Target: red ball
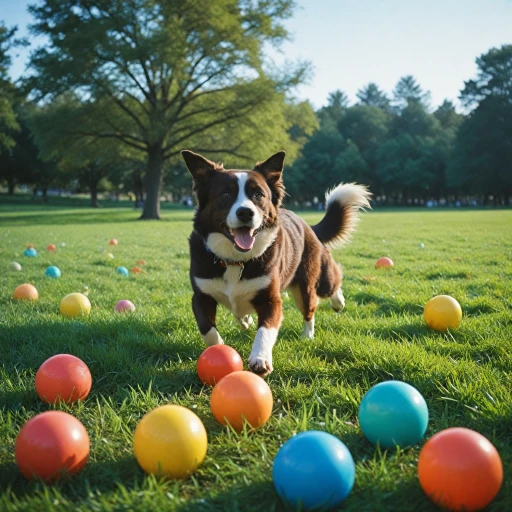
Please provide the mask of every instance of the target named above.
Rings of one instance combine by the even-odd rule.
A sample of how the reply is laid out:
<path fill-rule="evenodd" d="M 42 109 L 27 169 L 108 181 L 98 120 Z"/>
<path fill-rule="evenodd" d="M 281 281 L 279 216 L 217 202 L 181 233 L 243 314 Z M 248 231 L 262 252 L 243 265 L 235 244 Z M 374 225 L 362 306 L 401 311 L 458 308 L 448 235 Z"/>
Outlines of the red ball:
<path fill-rule="evenodd" d="M 15 453 L 16 461 L 23 475 L 29 479 L 38 477 L 48 482 L 58 479 L 61 474 L 67 472 L 73 474 L 82 470 L 87 461 L 90 449 L 90 443 L 88 434 L 81 422 L 70 414 L 59 411 L 49 411 L 40 414 L 27 421 L 19 432 L 15 446 Z"/>
<path fill-rule="evenodd" d="M 200 379 L 204 384 L 213 386 L 227 375 L 233 372 L 243 370 L 243 362 L 240 356 L 236 350 L 226 345 L 214 345 L 204 350 L 197 362 L 197 372 Z"/>
<path fill-rule="evenodd" d="M 69 404 L 85 399 L 89 393 L 92 385 L 92 379 L 91 374 L 87 366 L 81 359 L 69 354 L 59 354 L 48 359 L 44 362 L 36 373 L 35 384 L 36 390 L 39 396 L 43 401 L 48 403 L 65 402 Z"/>
<path fill-rule="evenodd" d="M 47 250 L 51 252 L 54 252 L 56 248 L 57 247 L 53 244 L 49 244 L 47 247 Z"/>
<path fill-rule="evenodd" d="M 393 267 L 394 265 L 393 261 L 390 258 L 386 257 L 382 257 L 378 259 L 375 265 L 376 268 L 379 269 L 377 268 Z"/>
<path fill-rule="evenodd" d="M 501 460 L 497 451 L 490 441 L 480 434 L 472 430 L 464 428 L 449 428 L 436 434 L 425 444 L 420 453 L 418 464 L 418 475 L 421 487 L 430 499 L 443 508 L 456 511 L 475 511 L 483 509 L 492 501 L 500 489 L 503 478 L 503 469 Z"/>

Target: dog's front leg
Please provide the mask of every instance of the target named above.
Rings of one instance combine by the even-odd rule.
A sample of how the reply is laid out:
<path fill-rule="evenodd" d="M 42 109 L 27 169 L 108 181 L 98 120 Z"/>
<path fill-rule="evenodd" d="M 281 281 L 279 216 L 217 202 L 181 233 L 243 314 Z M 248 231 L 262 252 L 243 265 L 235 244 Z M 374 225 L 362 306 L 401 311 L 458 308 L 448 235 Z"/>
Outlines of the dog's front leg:
<path fill-rule="evenodd" d="M 260 291 L 252 302 L 258 316 L 258 328 L 251 352 L 248 360 L 250 370 L 263 376 L 267 375 L 272 372 L 273 368 L 272 363 L 272 350 L 277 338 L 278 333 L 282 320 L 282 301 L 278 290 L 270 289 Z"/>
<path fill-rule="evenodd" d="M 195 291 L 192 300 L 192 305 L 197 324 L 202 337 L 206 344 L 210 346 L 224 343 L 216 327 L 216 317 L 217 301 L 212 297 L 199 291 Z"/>

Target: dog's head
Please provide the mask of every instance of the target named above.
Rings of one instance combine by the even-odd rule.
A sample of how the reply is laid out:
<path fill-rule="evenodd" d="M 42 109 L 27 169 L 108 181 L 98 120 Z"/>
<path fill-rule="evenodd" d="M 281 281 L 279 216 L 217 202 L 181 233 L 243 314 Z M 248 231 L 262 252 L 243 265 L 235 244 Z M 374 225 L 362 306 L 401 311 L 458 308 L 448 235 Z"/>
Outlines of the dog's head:
<path fill-rule="evenodd" d="M 260 255 L 270 242 L 270 234 L 275 232 L 277 213 L 284 194 L 282 175 L 285 151 L 277 153 L 264 162 L 256 164 L 253 170 L 225 170 L 221 164 L 219 165 L 193 152 L 184 150 L 182 154 L 187 166 L 193 177 L 193 190 L 198 204 L 194 224 L 195 229 L 203 236 L 210 249 L 222 258 L 238 260 L 250 259 L 243 256 L 243 253 L 252 258 Z"/>

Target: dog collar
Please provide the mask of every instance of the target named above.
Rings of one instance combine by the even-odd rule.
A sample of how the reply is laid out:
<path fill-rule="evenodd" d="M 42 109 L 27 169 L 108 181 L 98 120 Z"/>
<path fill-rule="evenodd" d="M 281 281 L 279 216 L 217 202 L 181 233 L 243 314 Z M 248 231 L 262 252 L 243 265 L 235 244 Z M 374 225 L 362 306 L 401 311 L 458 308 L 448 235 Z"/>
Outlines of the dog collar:
<path fill-rule="evenodd" d="M 244 262 L 240 261 L 229 260 L 218 257 L 206 244 L 204 241 L 204 245 L 207 252 L 213 255 L 215 265 L 217 263 L 226 268 L 229 266 L 236 266 L 240 267 L 239 280 L 241 279 L 243 273 L 244 267 Z"/>

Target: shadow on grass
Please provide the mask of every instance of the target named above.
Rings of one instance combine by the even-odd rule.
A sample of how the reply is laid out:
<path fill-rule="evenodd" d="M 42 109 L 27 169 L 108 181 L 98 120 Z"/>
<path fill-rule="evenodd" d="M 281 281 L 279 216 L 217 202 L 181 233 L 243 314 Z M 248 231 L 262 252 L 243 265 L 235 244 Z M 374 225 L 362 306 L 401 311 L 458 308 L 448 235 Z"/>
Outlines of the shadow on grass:
<path fill-rule="evenodd" d="M 352 298 L 360 305 L 364 305 L 375 304 L 376 308 L 376 313 L 385 316 L 390 316 L 404 314 L 417 314 L 422 313 L 423 307 L 414 303 L 400 303 L 388 296 L 381 296 L 366 292 L 358 292 Z"/>

